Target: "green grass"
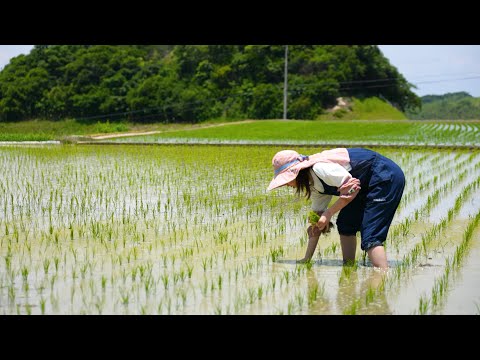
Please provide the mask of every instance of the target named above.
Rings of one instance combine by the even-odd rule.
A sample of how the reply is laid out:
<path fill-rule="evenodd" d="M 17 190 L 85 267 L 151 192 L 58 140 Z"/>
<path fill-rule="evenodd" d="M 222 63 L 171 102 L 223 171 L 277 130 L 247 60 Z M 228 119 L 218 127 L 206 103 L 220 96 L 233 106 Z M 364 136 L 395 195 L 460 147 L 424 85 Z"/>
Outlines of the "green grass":
<path fill-rule="evenodd" d="M 34 141 L 57 140 L 65 139 L 71 136 L 80 136 L 110 134 L 115 133 L 138 132 L 184 130 L 190 130 L 212 125 L 219 124 L 220 120 L 212 120 L 196 124 L 182 123 L 163 124 L 163 123 L 142 124 L 126 122 L 127 121 L 111 123 L 108 121 L 104 122 L 86 123 L 79 122 L 74 119 L 66 119 L 60 121 L 38 120 L 33 120 L 17 122 L 0 122 L 0 141 Z"/>
<path fill-rule="evenodd" d="M 60 140 L 66 137 L 74 135 L 84 136 L 84 135 L 107 134 L 121 132 L 130 132 L 128 131 L 142 132 L 160 130 L 191 128 L 199 125 L 185 124 L 140 124 L 124 122 L 112 123 L 108 121 L 104 122 L 86 123 L 79 122 L 73 119 L 60 120 L 62 121 L 35 120 L 16 122 L 0 122 L 0 141 L 33 141 Z"/>
<path fill-rule="evenodd" d="M 55 137 L 48 134 L 40 133 L 36 134 L 32 133 L 21 134 L 11 133 L 3 133 L 4 130 L 0 128 L 0 141 L 10 141 L 14 142 L 25 141 L 42 141 L 55 140 Z"/>
<path fill-rule="evenodd" d="M 111 123 L 107 122 L 103 123 L 84 124 L 72 119 L 68 119 L 60 121 L 34 120 L 18 122 L 0 123 L 0 141 L 32 141 L 57 140 L 65 136 L 74 135 L 84 135 L 94 133 L 107 133 L 128 131 L 132 126 L 122 123 Z"/>
<path fill-rule="evenodd" d="M 253 140 L 257 141 L 280 140 L 313 141 L 324 141 L 336 139 L 351 139 L 353 135 L 364 138 L 380 134 L 387 136 L 408 133 L 412 131 L 412 124 L 405 122 L 386 122 L 379 123 L 331 121 L 272 120 L 261 120 L 250 123 L 245 123 L 184 131 L 178 131 L 146 137 L 151 139 L 160 138 L 183 138 L 237 140 Z M 131 138 L 135 141 L 141 138 Z"/>
<path fill-rule="evenodd" d="M 175 131 L 149 136 L 124 138 L 118 141 L 142 142 L 175 141 L 208 142 L 225 141 L 241 142 L 245 141 L 262 143 L 263 142 L 300 144 L 326 144 L 330 143 L 359 144 L 372 143 L 423 144 L 433 143 L 438 144 L 480 144 L 480 132 L 476 123 L 459 122 L 451 123 L 416 121 L 348 121 L 344 120 L 328 121 L 274 120 L 259 120 L 257 121 L 240 123 L 214 127 Z M 461 130 L 462 125 L 467 130 Z"/>

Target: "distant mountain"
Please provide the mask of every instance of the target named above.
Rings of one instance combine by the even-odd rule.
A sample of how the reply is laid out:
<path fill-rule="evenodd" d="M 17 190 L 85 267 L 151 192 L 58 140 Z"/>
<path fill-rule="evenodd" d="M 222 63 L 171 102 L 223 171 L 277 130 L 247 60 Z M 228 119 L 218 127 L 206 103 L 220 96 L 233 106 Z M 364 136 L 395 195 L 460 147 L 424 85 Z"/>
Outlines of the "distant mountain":
<path fill-rule="evenodd" d="M 476 98 L 465 92 L 458 92 L 454 93 L 449 93 L 442 95 L 428 95 L 421 97 L 422 106 L 420 110 L 415 111 L 407 110 L 406 114 L 409 119 L 418 120 L 480 120 L 480 98 Z"/>
<path fill-rule="evenodd" d="M 447 100 L 454 101 L 460 100 L 466 98 L 473 98 L 469 93 L 465 92 L 457 92 L 453 93 L 449 93 L 442 95 L 428 95 L 421 97 L 422 102 L 423 104 Z"/>

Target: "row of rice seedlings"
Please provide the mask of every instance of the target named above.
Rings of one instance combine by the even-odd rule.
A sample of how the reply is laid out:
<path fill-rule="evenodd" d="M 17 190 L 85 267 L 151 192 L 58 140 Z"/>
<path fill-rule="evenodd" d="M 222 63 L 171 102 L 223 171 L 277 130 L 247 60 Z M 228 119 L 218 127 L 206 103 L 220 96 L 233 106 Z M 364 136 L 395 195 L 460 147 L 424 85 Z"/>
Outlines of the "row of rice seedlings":
<path fill-rule="evenodd" d="M 478 136 L 475 124 L 468 125 L 472 128 L 471 129 L 463 128 L 458 124 L 428 124 L 427 127 L 418 132 L 415 141 L 419 142 L 437 144 L 474 144 L 478 143 Z"/>
<path fill-rule="evenodd" d="M 250 300 L 251 303 L 253 296 L 252 298 L 253 290 L 251 289 L 248 290 L 249 294 L 248 296 Z M 240 301 L 237 301 L 235 307 L 237 310 L 238 312 Z M 242 267 L 242 272 L 244 276 L 245 274 L 246 276 L 245 271 Z M 261 294 L 261 291 L 259 286 L 259 291 L 256 293 Z M 269 260 L 270 256 L 269 254 L 267 260 Z M 238 274 L 238 268 L 235 272 Z M 237 275 L 235 277 L 236 281 L 237 279 Z M 288 283 L 288 277 L 286 277 Z M 246 294 L 245 297 L 247 296 Z"/>
<path fill-rule="evenodd" d="M 408 216 L 400 223 L 393 226 L 388 238 L 395 247 L 398 253 L 400 250 L 400 245 L 403 245 L 402 239 L 406 239 L 406 237 L 410 232 L 411 226 L 421 218 L 419 217 L 425 218 L 429 216 L 434 207 L 438 205 L 442 195 L 450 194 L 454 195 L 451 190 L 455 188 L 470 175 L 474 174 L 478 170 L 475 168 L 469 168 L 452 179 L 440 188 L 434 189 L 434 192 L 427 197 L 427 201 L 418 209 L 415 209 L 412 215 Z"/>
<path fill-rule="evenodd" d="M 392 228 L 387 239 L 391 241 L 398 253 L 400 250 L 400 245 L 404 245 L 402 239 L 406 239 L 411 232 L 412 225 L 419 221 L 422 218 L 429 216 L 434 207 L 438 205 L 442 195 L 447 193 L 459 183 L 467 175 L 467 170 L 459 177 L 453 178 L 440 188 L 432 188 L 433 192 L 427 197 L 425 202 L 417 209 L 411 208 L 412 214 L 404 218 L 402 222 L 395 224 Z"/>
<path fill-rule="evenodd" d="M 419 190 L 423 194 L 434 188 L 439 183 L 445 182 L 452 174 L 452 170 L 450 166 L 443 166 L 446 165 L 450 165 L 454 163 L 461 168 L 469 166 L 473 160 L 472 156 L 465 158 L 465 160 L 461 162 L 455 161 L 446 157 L 445 164 L 437 164 L 431 163 L 426 167 L 431 168 L 435 167 L 437 171 L 433 172 L 429 172 L 426 178 L 421 175 L 425 173 L 420 172 L 418 177 L 412 178 L 410 175 L 407 180 L 407 187 L 403 196 L 401 204 L 399 206 L 399 210 L 407 207 L 412 197 L 418 198 L 418 194 Z M 426 165 L 422 164 L 418 164 L 418 168 L 425 170 Z M 440 172 L 438 170 L 442 167 L 445 169 Z M 418 178 L 418 182 L 414 181 Z"/>
<path fill-rule="evenodd" d="M 433 154 L 428 152 L 417 154 L 416 158 L 407 157 L 406 159 L 400 158 L 400 160 L 393 158 L 405 172 L 409 174 L 408 179 L 408 183 L 412 184 L 413 188 L 418 188 L 418 184 L 428 179 L 432 178 L 433 174 L 430 172 L 425 172 L 425 168 L 435 167 L 436 168 L 441 168 L 448 164 L 452 161 L 454 154 Z M 408 154 L 411 152 L 405 152 Z"/>
<path fill-rule="evenodd" d="M 464 125 L 457 124 L 451 123 L 453 124 L 445 124 L 442 126 L 437 126 L 437 128 L 433 130 L 433 134 L 438 142 L 449 143 L 474 144 L 478 144 L 478 125 L 474 124 L 469 124 L 468 127 Z M 426 129 L 428 133 L 428 131 L 433 129 L 430 125 L 430 128 Z"/>
<path fill-rule="evenodd" d="M 430 296 L 424 295 L 420 296 L 418 307 L 415 313 L 423 315 L 429 313 L 434 313 L 439 311 L 442 304 L 448 293 L 449 284 L 452 280 L 454 273 L 459 271 L 464 260 L 468 254 L 474 231 L 477 227 L 480 221 L 480 210 L 469 222 L 463 234 L 463 240 L 456 248 L 452 257 L 447 257 L 445 260 L 445 267 L 442 275 L 436 279 L 431 290 Z"/>
<path fill-rule="evenodd" d="M 444 183 L 448 181 L 451 173 L 450 169 L 446 168 L 440 176 L 429 177 L 424 181 L 419 184 L 413 184 L 409 176 L 407 176 L 407 182 L 405 192 L 394 219 L 392 228 L 388 237 L 396 239 L 394 243 L 398 251 L 401 239 L 405 240 L 410 231 L 411 225 L 421 218 L 426 210 L 422 210 L 431 207 L 432 204 L 439 199 L 435 189 L 439 184 L 437 183 L 439 178 Z M 427 195 L 429 196 L 428 200 L 432 203 L 426 206 L 423 203 L 423 209 L 414 209 L 422 204 L 420 201 Z M 422 192 L 422 197 L 417 196 L 419 186 L 421 188 L 426 187 L 427 191 Z M 415 197 L 409 195 L 415 194 Z M 465 160 L 465 165 L 468 163 Z M 411 200 L 414 200 L 413 205 Z M 425 168 L 421 166 L 421 163 L 419 167 Z M 400 218 L 402 220 L 399 224 Z"/>
<path fill-rule="evenodd" d="M 422 253 L 426 258 L 428 255 L 427 249 L 429 244 L 439 236 L 447 227 L 458 213 L 460 210 L 462 204 L 466 198 L 470 196 L 474 189 L 478 188 L 480 181 L 480 176 L 476 180 L 476 181 L 464 187 L 453 205 L 448 211 L 446 216 L 430 227 L 431 228 L 422 234 L 421 241 L 414 246 L 407 255 L 404 256 L 400 265 L 394 269 L 393 273 L 397 275 L 392 277 L 393 278 L 399 277 L 401 273 L 405 271 L 413 265 L 415 265 Z"/>
<path fill-rule="evenodd" d="M 262 293 L 262 298 L 258 294 L 252 297 L 249 293 L 249 298 L 250 305 L 245 313 L 258 313 L 258 309 L 268 306 L 269 311 L 266 313 L 273 314 L 294 314 L 299 313 L 314 305 L 318 298 L 323 298 L 325 290 L 324 284 L 320 285 L 313 274 L 311 268 L 306 264 L 296 265 L 292 270 L 286 269 L 280 273 L 277 279 L 273 278 Z M 303 290 L 306 286 L 307 290 Z"/>
<path fill-rule="evenodd" d="M 350 305 L 344 310 L 344 314 L 352 314 L 357 313 L 360 305 L 363 304 L 366 306 L 381 294 L 383 294 L 387 285 L 390 289 L 403 278 L 405 274 L 412 270 L 417 262 L 421 254 L 428 258 L 428 249 L 432 241 L 438 237 L 447 227 L 452 221 L 454 217 L 459 211 L 463 202 L 480 184 L 480 177 L 478 177 L 475 182 L 465 186 L 452 207 L 449 210 L 447 216 L 434 225 L 421 236 L 421 243 L 416 244 L 409 253 L 404 256 L 402 261 L 397 267 L 390 269 L 388 274 L 377 289 L 368 292 L 366 296 L 362 299 L 354 299 Z M 425 308 L 425 299 L 422 298 L 420 302 L 422 308 Z"/>

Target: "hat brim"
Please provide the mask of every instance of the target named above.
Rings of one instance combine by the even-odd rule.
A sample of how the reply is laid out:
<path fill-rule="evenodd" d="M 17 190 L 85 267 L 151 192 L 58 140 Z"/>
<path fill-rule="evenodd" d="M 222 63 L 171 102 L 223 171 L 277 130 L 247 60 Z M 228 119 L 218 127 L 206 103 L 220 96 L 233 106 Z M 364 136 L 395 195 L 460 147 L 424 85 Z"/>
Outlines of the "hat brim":
<path fill-rule="evenodd" d="M 270 191 L 274 189 L 285 185 L 296 178 L 297 174 L 294 173 L 289 171 L 284 171 L 276 176 L 270 183 L 266 191 Z"/>

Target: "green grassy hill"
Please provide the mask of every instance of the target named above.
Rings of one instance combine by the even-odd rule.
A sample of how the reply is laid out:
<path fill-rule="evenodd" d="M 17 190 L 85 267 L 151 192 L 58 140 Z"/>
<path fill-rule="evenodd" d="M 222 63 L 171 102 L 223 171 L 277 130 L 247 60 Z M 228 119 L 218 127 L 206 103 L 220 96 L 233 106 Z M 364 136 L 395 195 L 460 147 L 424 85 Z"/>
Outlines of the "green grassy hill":
<path fill-rule="evenodd" d="M 394 120 L 407 120 L 406 115 L 387 102 L 375 97 L 370 98 L 360 99 L 355 98 L 347 99 L 349 106 L 319 116 L 317 120 Z"/>

